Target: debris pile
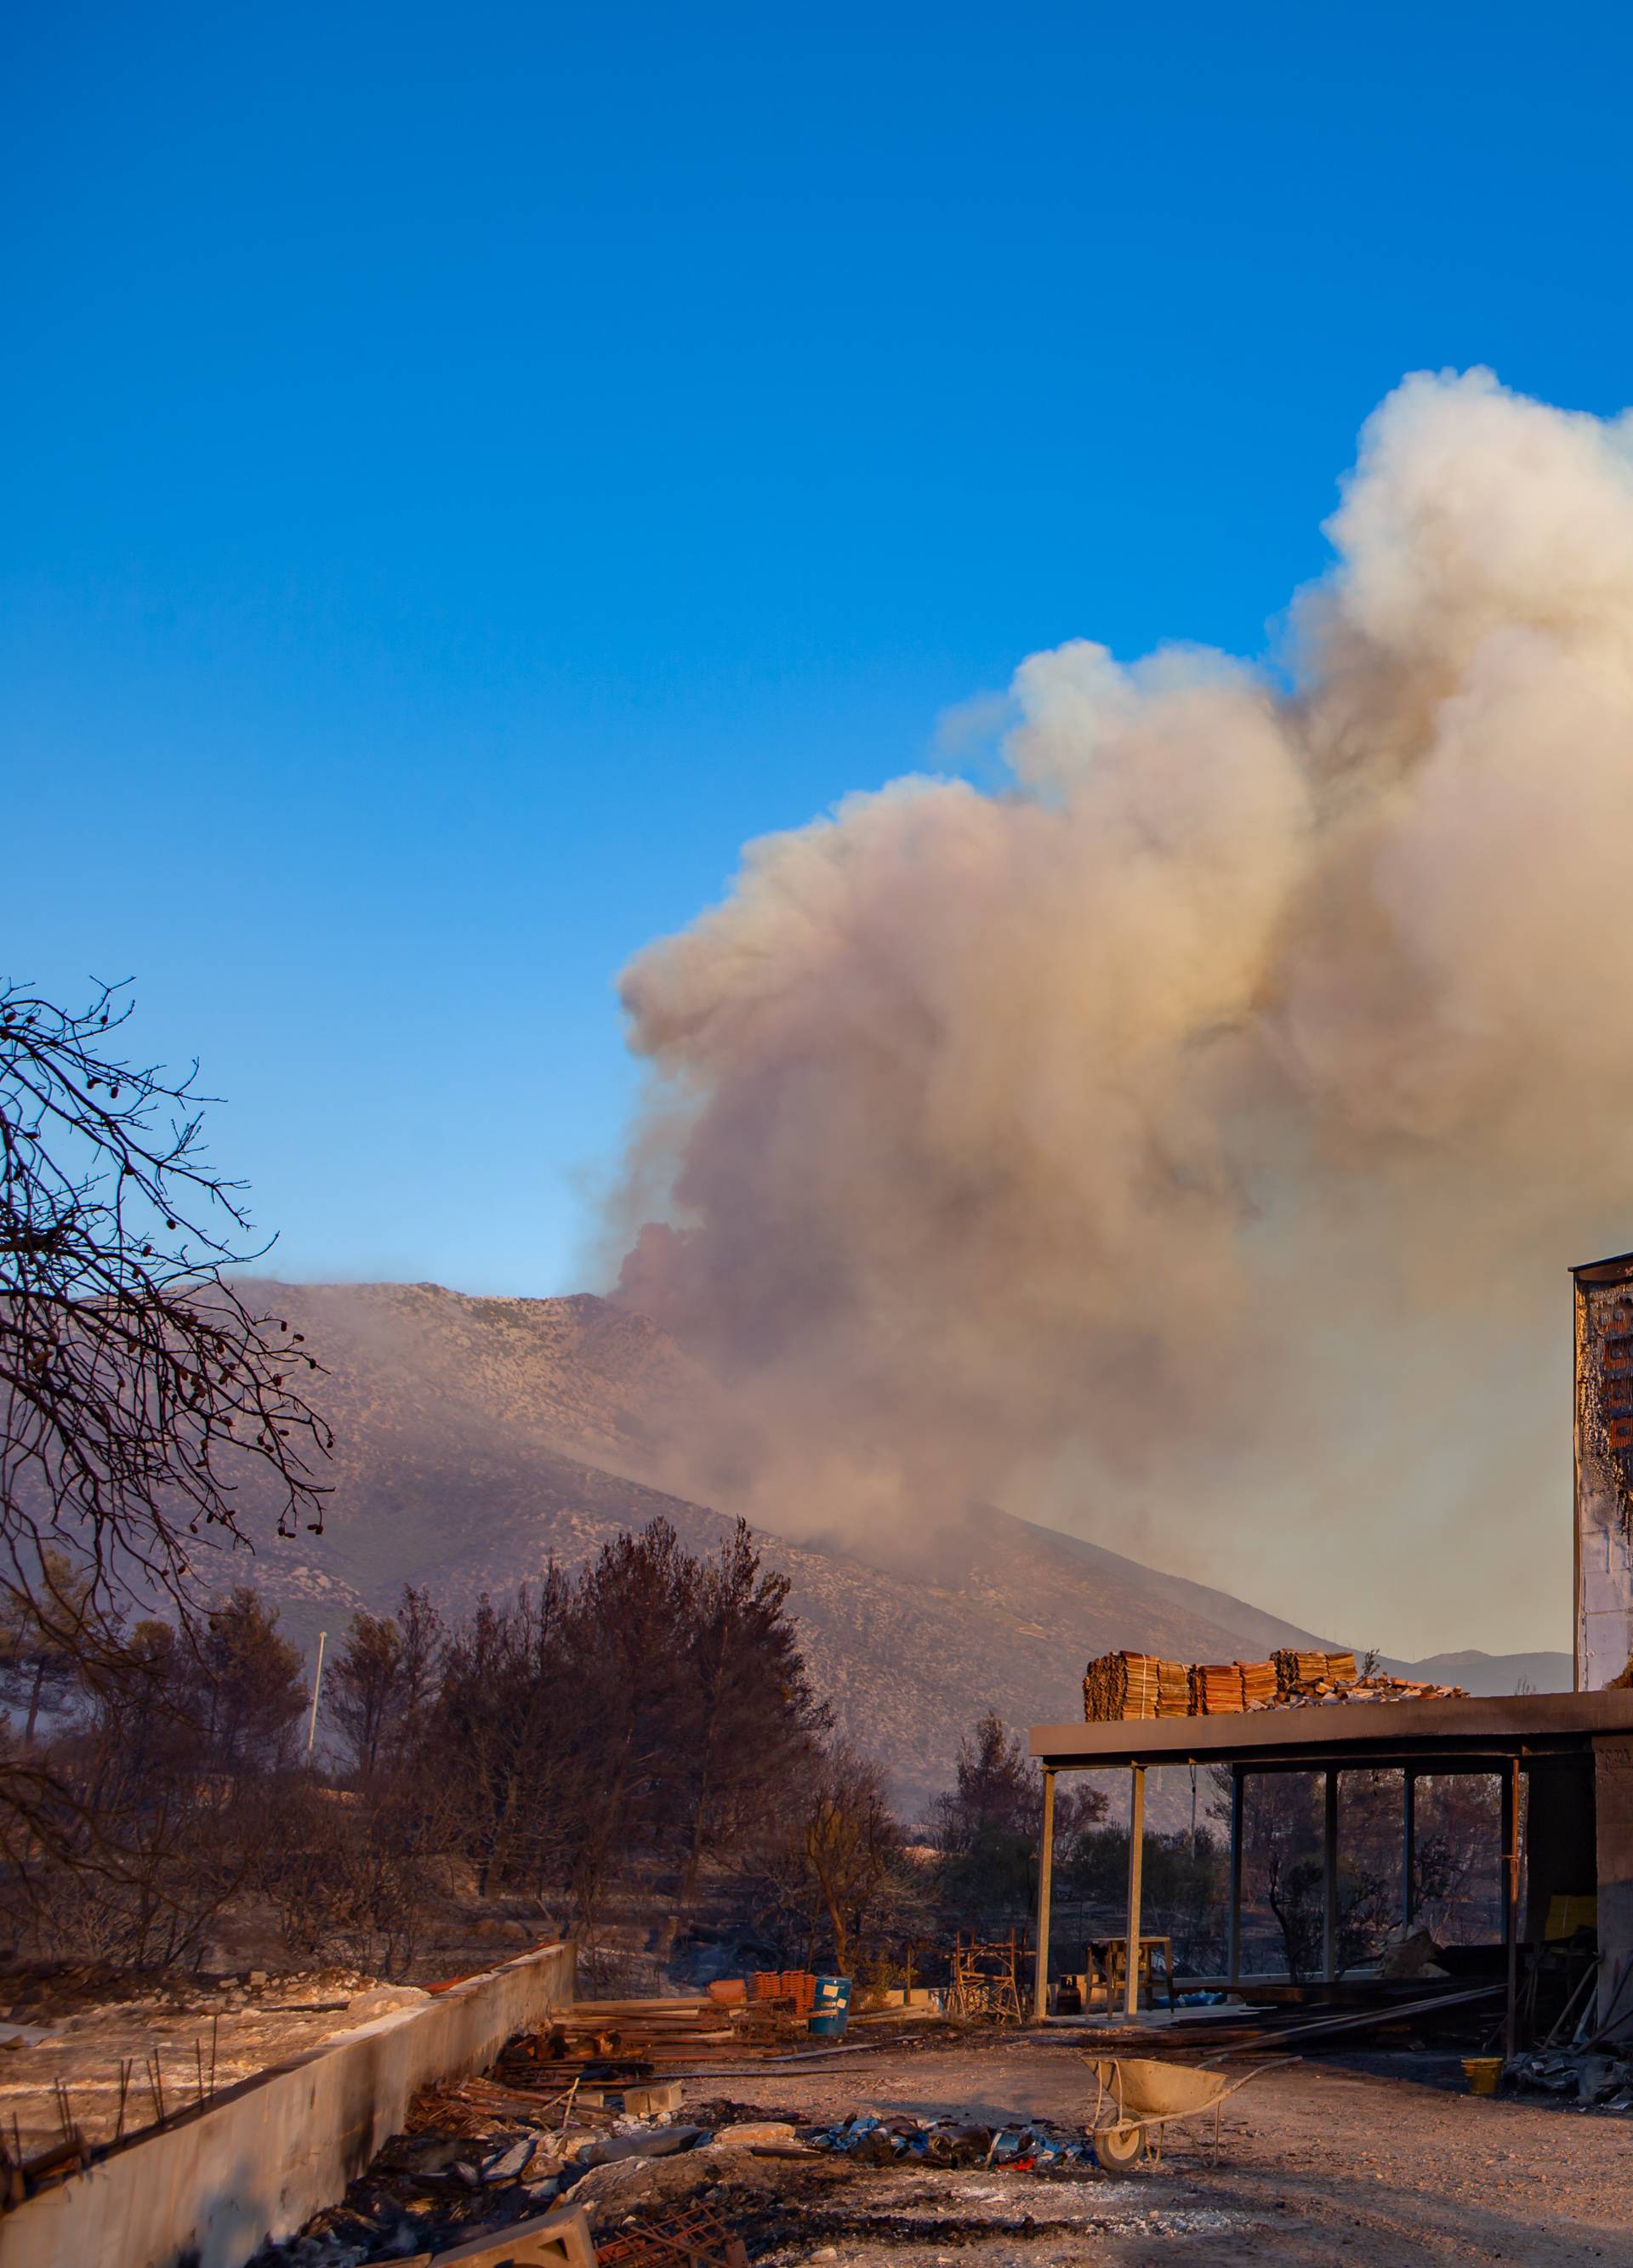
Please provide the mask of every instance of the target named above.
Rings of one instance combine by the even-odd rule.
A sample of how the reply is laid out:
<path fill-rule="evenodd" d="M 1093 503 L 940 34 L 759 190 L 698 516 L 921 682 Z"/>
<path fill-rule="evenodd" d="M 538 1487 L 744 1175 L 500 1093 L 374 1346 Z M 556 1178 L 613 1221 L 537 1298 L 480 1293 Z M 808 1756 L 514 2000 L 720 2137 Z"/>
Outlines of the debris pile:
<path fill-rule="evenodd" d="M 479 2078 L 425 2090 L 413 2101 L 405 2132 L 392 2138 L 340 2204 L 316 2215 L 297 2236 L 258 2252 L 251 2268 L 353 2268 L 388 2259 L 436 2264 L 446 2252 L 470 2268 L 578 2255 L 535 2250 L 542 2232 L 577 2226 L 586 2257 L 602 2268 L 746 2268 L 745 2249 L 719 2209 L 729 2168 L 763 2160 L 769 2180 L 778 2162 L 845 2158 L 859 2168 L 911 2167 L 1083 2175 L 1096 2171 L 1095 2146 L 1084 2132 L 1042 2120 L 1000 2124 L 947 2116 L 861 2114 L 813 2123 L 804 2114 L 724 2097 L 694 2105 L 677 2119 L 680 2088 L 653 2111 L 632 2107 L 647 2090 L 593 2084 L 578 2073 L 554 2092 Z M 656 2163 L 683 2157 L 686 2171 Z"/>
<path fill-rule="evenodd" d="M 669 2156 L 708 2139 L 706 2127 L 675 2121 L 680 2089 L 623 2090 L 589 2084 L 576 2072 L 547 2086 L 521 2088 L 481 2077 L 423 2091 L 413 2100 L 404 2133 L 393 2137 L 339 2205 L 318 2214 L 297 2237 L 260 2251 L 254 2268 L 357 2268 L 360 2263 L 437 2254 L 488 2234 L 511 2234 L 558 2206 L 574 2202 L 569 2194 L 591 2169 L 635 2156 Z M 637 2110 L 631 2096 L 662 2095 L 662 2107 Z"/>
<path fill-rule="evenodd" d="M 1066 2131 L 1046 2121 L 1006 2126 L 899 2114 L 884 2118 L 861 2114 L 825 2126 L 799 2130 L 797 2140 L 802 2152 L 846 2154 L 862 2164 L 880 2166 L 899 2161 L 957 2169 L 998 2167 L 1036 2173 L 1084 2171 L 1097 2164 L 1093 2146 L 1082 2131 Z"/>
<path fill-rule="evenodd" d="M 1516 2085 L 1574 2099 L 1580 2106 L 1619 2112 L 1633 2111 L 1633 2054 L 1578 2050 L 1557 2051 L 1544 2049 L 1514 2059 L 1506 2073 Z"/>
<path fill-rule="evenodd" d="M 1466 1689 L 1453 1684 L 1405 1679 L 1377 1672 L 1364 1677 L 1329 1678 L 1280 1692 L 1268 1706 L 1282 1708 L 1362 1703 L 1385 1703 L 1430 1699 L 1460 1699 L 1468 1697 Z"/>
<path fill-rule="evenodd" d="M 1467 1697 L 1461 1687 L 1396 1677 L 1377 1672 L 1360 1675 L 1353 1652 L 1284 1649 L 1266 1660 L 1186 1665 L 1145 1654 L 1120 1651 L 1090 1661 L 1083 1680 L 1084 1715 L 1091 1722 L 1239 1713 L 1321 1705 Z"/>

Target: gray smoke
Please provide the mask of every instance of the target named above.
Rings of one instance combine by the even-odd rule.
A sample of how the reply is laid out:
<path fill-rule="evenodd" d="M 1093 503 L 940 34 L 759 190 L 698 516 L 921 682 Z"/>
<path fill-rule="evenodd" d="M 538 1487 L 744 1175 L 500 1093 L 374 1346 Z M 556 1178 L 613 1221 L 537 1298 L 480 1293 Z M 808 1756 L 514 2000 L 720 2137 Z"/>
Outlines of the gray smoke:
<path fill-rule="evenodd" d="M 1016 673 L 1002 792 L 924 777 L 845 800 L 830 818 L 750 845 L 728 901 L 637 957 L 622 981 L 633 1043 L 654 1074 L 618 1207 L 635 1245 L 624 1289 L 708 1364 L 724 1393 L 688 1447 L 691 1478 L 756 1506 L 771 1525 L 879 1538 L 994 1499 L 1212 1576 L 1312 1624 L 1407 1646 L 1555 1637 L 1570 1578 L 1566 1263 L 1633 1241 L 1633 956 L 1626 939 L 1633 840 L 1633 445 L 1629 428 L 1518 398 L 1478 372 L 1408 379 L 1371 417 L 1329 533 L 1337 563 L 1295 603 L 1287 671 L 1176 649 L 1124 667 L 1088 641 L 1032 656 Z"/>

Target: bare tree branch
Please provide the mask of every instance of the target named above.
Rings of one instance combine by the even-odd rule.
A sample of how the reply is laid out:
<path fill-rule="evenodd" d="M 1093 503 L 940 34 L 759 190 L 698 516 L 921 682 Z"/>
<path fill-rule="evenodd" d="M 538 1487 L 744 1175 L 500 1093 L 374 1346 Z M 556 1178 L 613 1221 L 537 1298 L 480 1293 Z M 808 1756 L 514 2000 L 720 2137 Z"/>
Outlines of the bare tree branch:
<path fill-rule="evenodd" d="M 329 1430 L 300 1393 L 319 1365 L 285 1321 L 251 1310 L 225 1271 L 258 1257 L 239 1185 L 225 1180 L 203 1156 L 196 1064 L 182 1079 L 119 1057 L 115 1036 L 131 1013 L 122 987 L 104 987 L 84 1012 L 67 1012 L 18 985 L 0 989 L 0 1548 L 23 1591 L 37 1590 L 48 1543 L 61 1542 L 86 1562 L 99 1598 L 166 1594 L 185 1612 L 197 1602 L 192 1539 L 209 1528 L 248 1542 L 244 1514 L 265 1507 L 283 1535 L 321 1527 L 323 1489 L 314 1475 L 332 1446 Z"/>

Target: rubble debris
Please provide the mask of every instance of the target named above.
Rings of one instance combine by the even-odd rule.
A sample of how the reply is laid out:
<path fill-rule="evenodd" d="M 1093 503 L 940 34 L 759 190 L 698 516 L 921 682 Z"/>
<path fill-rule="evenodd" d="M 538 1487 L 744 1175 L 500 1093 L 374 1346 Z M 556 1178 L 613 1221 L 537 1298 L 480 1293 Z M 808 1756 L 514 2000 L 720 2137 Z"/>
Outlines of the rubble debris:
<path fill-rule="evenodd" d="M 802 2111 L 724 2096 L 689 2105 L 683 2120 L 669 2108 L 636 2115 L 616 2088 L 521 2088 L 486 2077 L 425 2090 L 411 2103 L 406 2132 L 391 2139 L 340 2204 L 316 2216 L 298 2236 L 260 2252 L 254 2268 L 351 2268 L 387 2258 L 429 2268 L 574 2262 L 573 2250 L 522 2250 L 535 2231 L 581 2225 L 602 2239 L 602 2268 L 734 2268 L 747 2258 L 728 2219 L 706 2208 L 750 2189 L 757 2162 L 770 2183 L 794 2171 L 775 2161 L 842 2160 L 853 2168 L 966 2169 L 1099 2178 L 1089 2136 L 1040 2120 L 999 2124 L 955 2117 L 864 2113 L 814 2123 Z"/>
<path fill-rule="evenodd" d="M 1043 2174 L 1091 2171 L 1097 2164 L 1092 2145 L 1083 2130 L 1064 2130 L 1047 2121 L 995 2127 L 950 2118 L 933 2118 L 900 2113 L 885 2118 L 859 2113 L 846 2121 L 801 2130 L 800 2139 L 808 2150 L 853 2157 L 863 2164 L 880 2166 L 899 2161 L 946 2169 L 984 2169 L 994 2166 Z"/>
<path fill-rule="evenodd" d="M 1084 1717 L 1089 1721 L 1153 1719 L 1182 1715 L 1218 1715 L 1326 1705 L 1468 1697 L 1461 1687 L 1358 1671 L 1353 1652 L 1283 1649 L 1265 1661 L 1182 1665 L 1144 1654 L 1119 1651 L 1090 1661 L 1083 1680 Z"/>
<path fill-rule="evenodd" d="M 1513 2085 L 1574 2099 L 1581 2107 L 1623 2113 L 1633 2109 L 1633 2046 L 1600 2050 L 1590 2047 L 1557 2051 L 1543 2049 L 1516 2058 L 1507 2066 L 1504 2076 Z"/>

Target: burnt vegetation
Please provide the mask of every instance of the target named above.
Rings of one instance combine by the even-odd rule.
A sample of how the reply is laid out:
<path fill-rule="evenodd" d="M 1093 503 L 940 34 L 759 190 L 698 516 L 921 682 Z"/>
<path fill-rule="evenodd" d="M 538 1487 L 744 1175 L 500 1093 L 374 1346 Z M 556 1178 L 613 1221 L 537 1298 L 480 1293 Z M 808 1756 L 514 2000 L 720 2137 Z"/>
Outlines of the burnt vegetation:
<path fill-rule="evenodd" d="M 23 1725 L 9 1724 L 0 1763 L 0 1852 L 19 1907 L 48 1887 L 62 1928 L 78 1910 L 78 1885 L 111 1887 L 125 1913 L 152 1914 L 167 1904 L 155 1850 L 171 1837 L 177 1792 L 152 1757 L 137 1764 L 114 1728 L 131 1724 L 160 1747 L 185 1681 L 172 1663 L 186 1657 L 192 1703 L 211 1693 L 212 1771 L 224 1731 L 218 1648 L 225 1609 L 212 1613 L 200 1568 L 209 1543 L 249 1543 L 253 1530 L 321 1525 L 328 1428 L 303 1396 L 316 1359 L 283 1321 L 247 1305 L 225 1271 L 255 1255 L 241 1194 L 205 1158 L 195 1071 L 179 1079 L 119 1052 L 130 1005 L 118 990 L 100 989 L 83 1010 L 64 1010 L 24 986 L 0 990 L 0 1636 L 9 1683 L 26 1688 Z M 172 1955 L 181 1949 L 171 1918 L 144 1922 L 139 1935 Z M 220 1895 L 220 1852 L 196 1862 L 211 1882 L 189 1898 L 195 1908 Z M 73 1736 L 59 1736 L 56 1705 L 72 1697 Z M 145 1705 L 161 1687 L 166 1698 L 153 1724 L 142 1725 Z"/>
<path fill-rule="evenodd" d="M 316 1359 L 278 1319 L 247 1308 L 223 1271 L 256 1256 L 240 1191 L 204 1159 L 195 1071 L 179 1079 L 116 1053 L 130 1004 L 105 990 L 83 1012 L 68 1012 L 15 986 L 0 994 L 0 1543 L 17 1586 L 55 1606 L 43 1573 L 45 1545 L 66 1543 L 102 1602 L 135 1591 L 196 1602 L 195 1540 L 206 1529 L 244 1537 L 239 1506 L 248 1491 L 285 1534 L 320 1521 L 328 1428 L 301 1395 Z"/>
<path fill-rule="evenodd" d="M 329 1428 L 305 1397 L 320 1359 L 285 1320 L 246 1302 L 229 1271 L 255 1256 L 240 1195 L 204 1158 L 195 1084 L 120 1054 L 128 1004 L 108 990 L 72 1013 L 18 987 L 0 993 L 0 1865 L 11 1956 L 135 1967 L 208 1966 L 225 1946 L 402 1974 L 500 1915 L 516 1938 L 571 1933 L 590 1976 L 646 1984 L 757 1968 L 831 1966 L 867 1984 L 932 1979 L 953 1929 L 992 1938 L 1026 1929 L 1035 1905 L 1041 1811 L 1038 1774 L 1011 1733 L 988 1713 L 961 1744 L 955 1782 L 916 1830 L 895 1815 L 879 1765 L 835 1734 L 788 1614 L 788 1587 L 742 1523 L 711 1556 L 688 1552 L 663 1519 L 451 1624 L 410 1587 L 392 1615 L 358 1614 L 331 1654 L 320 1717 L 310 1722 L 307 1664 L 238 1565 L 221 1583 L 222 1546 L 268 1545 L 321 1523 Z M 1250 1808 L 1244 1867 L 1276 1965 L 1307 1974 L 1319 1933 L 1320 1876 L 1312 1786 L 1287 1775 Z M 1217 1970 L 1223 1958 L 1226 1796 L 1211 1789 L 1201 1817 L 1147 1843 L 1147 1926 L 1171 1935 L 1181 1969 Z M 1057 1805 L 1056 1946 L 1120 1928 L 1128 1846 L 1097 1788 L 1080 1781 Z M 1415 1906 L 1434 1925 L 1463 1924 L 1485 1898 L 1490 1804 L 1450 1786 L 1424 1811 Z M 1344 1837 L 1340 1950 L 1347 1964 L 1374 1954 L 1399 1904 L 1389 1874 L 1391 1793 L 1360 1778 Z"/>

